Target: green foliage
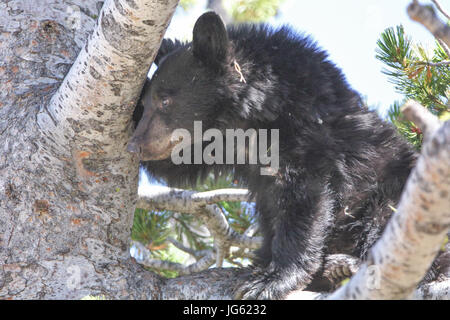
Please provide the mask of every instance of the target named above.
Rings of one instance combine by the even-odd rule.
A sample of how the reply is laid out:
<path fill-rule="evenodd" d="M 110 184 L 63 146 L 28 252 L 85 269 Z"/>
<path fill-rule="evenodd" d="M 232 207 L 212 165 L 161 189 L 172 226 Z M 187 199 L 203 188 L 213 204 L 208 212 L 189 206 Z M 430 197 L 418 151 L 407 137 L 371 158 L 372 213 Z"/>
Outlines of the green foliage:
<path fill-rule="evenodd" d="M 409 142 L 417 148 L 415 149 L 420 149 L 422 142 L 423 136 L 421 131 L 413 122 L 405 120 L 400 111 L 400 107 L 404 104 L 395 101 L 391 107 L 388 113 L 389 120 L 395 125 L 400 133 L 405 137 L 406 137 Z"/>
<path fill-rule="evenodd" d="M 213 242 L 209 236 L 209 232 L 205 228 L 201 220 L 194 216 L 190 214 L 184 214 L 172 213 L 172 217 L 176 223 L 174 225 L 174 229 L 175 239 L 182 242 L 187 243 L 188 247 L 197 250 L 203 250 L 212 248 Z"/>
<path fill-rule="evenodd" d="M 197 2 L 197 0 L 181 0 L 179 3 L 180 6 L 186 11 L 187 11 L 193 7 Z"/>
<path fill-rule="evenodd" d="M 237 23 L 250 22 L 261 22 L 266 21 L 277 14 L 279 7 L 286 0 L 221 0 L 224 9 L 228 12 L 231 17 L 233 22 Z M 194 6 L 198 3 L 198 0 L 181 0 L 179 4 L 185 11 L 189 11 Z"/>
<path fill-rule="evenodd" d="M 212 174 L 201 184 L 199 180 L 199 183 L 198 181 L 195 190 L 200 191 L 208 191 L 226 188 L 234 187 L 238 187 L 238 182 L 236 181 L 232 181 L 231 176 L 227 175 L 223 175 L 222 173 L 217 173 L 216 175 Z"/>
<path fill-rule="evenodd" d="M 350 278 L 346 278 L 340 282 L 339 286 L 343 286 L 349 282 L 350 280 Z"/>
<path fill-rule="evenodd" d="M 234 230 L 242 234 L 254 221 L 254 213 L 253 206 L 246 203 L 236 202 L 220 202 L 218 204 L 227 218 L 228 221 Z M 216 179 L 212 174 L 203 184 L 199 184 L 196 190 L 201 191 L 207 191 L 226 188 L 236 188 L 241 187 L 238 181 L 232 181 L 231 176 L 220 176 Z"/>
<path fill-rule="evenodd" d="M 239 202 L 220 202 L 219 204 L 223 210 L 224 213 L 232 228 L 237 232 L 243 234 L 254 222 L 255 224 L 255 219 L 254 210 L 253 206 L 249 205 Z"/>
<path fill-rule="evenodd" d="M 434 49 L 431 50 L 413 42 L 406 34 L 402 25 L 395 28 L 389 28 L 384 31 L 377 43 L 378 47 L 376 57 L 381 61 L 385 63 L 386 67 L 383 71 L 394 85 L 396 90 L 404 95 L 405 99 L 413 99 L 419 102 L 433 113 L 443 119 L 449 116 L 449 112 L 448 108 L 450 92 L 449 86 L 450 82 L 450 65 L 447 54 L 442 46 L 437 41 Z M 405 101 L 400 102 L 395 102 L 391 107 L 389 113 L 389 119 L 408 140 L 419 149 L 422 142 L 422 132 L 411 122 L 407 121 L 401 116 L 400 107 Z"/>
<path fill-rule="evenodd" d="M 152 256 L 157 259 L 179 263 L 185 263 L 189 257 L 188 255 L 175 247 L 171 244 L 168 244 L 164 249 L 162 248 L 152 251 Z M 170 270 L 158 270 L 150 268 L 149 269 L 159 274 L 164 277 L 169 278 L 174 278 L 178 276 L 178 272 Z"/>
<path fill-rule="evenodd" d="M 132 232 L 131 236 L 133 240 L 138 241 L 144 244 L 152 250 L 157 249 L 163 246 L 170 232 L 168 221 L 170 219 L 170 215 L 167 211 L 159 212 L 148 212 L 142 209 L 136 209 L 134 217 Z"/>
<path fill-rule="evenodd" d="M 135 212 L 132 233 L 132 239 L 142 243 L 150 250 L 152 258 L 174 262 L 183 263 L 187 260 L 188 256 L 183 252 L 179 250 L 167 241 L 168 236 L 172 234 L 173 232 L 169 222 L 173 215 L 173 213 L 168 211 L 163 211 L 159 212 L 155 211 L 149 211 L 137 208 Z M 176 277 L 178 273 L 174 271 L 166 270 L 152 270 L 163 276 L 170 278 Z"/>
<path fill-rule="evenodd" d="M 280 6 L 285 0 L 228 0 L 224 5 L 230 9 L 233 20 L 238 23 L 247 22 L 260 22 L 265 21 L 276 15 Z"/>
<path fill-rule="evenodd" d="M 153 257 L 159 259 L 174 262 L 185 263 L 189 257 L 189 255 L 174 247 L 168 240 L 169 236 L 173 238 L 189 248 L 195 250 L 201 250 L 212 249 L 213 245 L 213 241 L 203 223 L 199 218 L 191 214 L 185 214 L 168 211 L 156 212 L 158 211 L 148 211 L 141 209 L 136 209 L 134 218 L 134 222 L 132 232 L 132 239 L 141 242 L 150 250 Z M 224 214 L 232 228 L 239 233 L 245 232 L 255 221 L 254 206 L 251 204 L 243 202 L 221 202 L 217 204 Z M 217 179 L 213 174 L 203 183 L 197 185 L 196 190 L 201 191 L 207 191 L 224 188 L 238 187 L 237 181 L 232 181 L 231 176 L 219 176 Z M 153 270 L 166 277 L 173 277 L 177 276 L 177 272 L 162 270 Z M 239 257 L 232 257 L 228 262 L 235 264 L 240 262 Z"/>

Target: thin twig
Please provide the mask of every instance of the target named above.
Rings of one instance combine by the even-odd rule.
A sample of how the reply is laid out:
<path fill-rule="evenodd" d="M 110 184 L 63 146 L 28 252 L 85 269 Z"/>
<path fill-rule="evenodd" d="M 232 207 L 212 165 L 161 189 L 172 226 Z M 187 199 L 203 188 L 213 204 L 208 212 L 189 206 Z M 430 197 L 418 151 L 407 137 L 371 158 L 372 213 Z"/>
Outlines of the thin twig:
<path fill-rule="evenodd" d="M 445 52 L 448 58 L 450 58 L 450 49 L 441 39 L 437 39 L 437 40 Z"/>
<path fill-rule="evenodd" d="M 213 204 L 222 201 L 248 201 L 249 193 L 247 189 L 242 189 L 224 188 L 226 189 L 221 189 L 209 191 L 194 193 L 191 197 L 193 201 L 201 203 L 209 204 Z"/>
<path fill-rule="evenodd" d="M 230 244 L 234 246 L 256 248 L 260 245 L 261 241 L 259 237 L 252 238 L 239 234 L 231 228 L 225 216 L 216 204 L 209 204 L 213 201 L 244 201 L 248 200 L 248 194 L 247 190 L 237 189 L 226 189 L 216 190 L 212 192 L 199 192 L 168 188 L 160 188 L 158 192 L 151 193 L 140 192 L 137 207 L 150 210 L 167 210 L 197 215 L 204 222 L 213 237 L 219 240 L 230 241 Z"/>
<path fill-rule="evenodd" d="M 203 257 L 208 254 L 212 250 L 195 250 L 191 248 L 189 248 L 183 245 L 183 244 L 171 237 L 168 237 L 167 240 L 171 243 L 177 248 L 182 251 L 187 253 L 196 258 L 197 260 Z"/>
<path fill-rule="evenodd" d="M 447 14 L 436 0 L 432 0 L 432 1 L 438 9 L 447 19 L 448 20 L 450 20 L 450 18 L 449 14 Z"/>
<path fill-rule="evenodd" d="M 419 61 L 413 63 L 416 65 L 423 65 L 435 67 L 448 66 L 450 65 L 450 61 L 448 60 L 444 60 L 446 61 L 435 62 L 437 63 L 431 62 Z"/>
<path fill-rule="evenodd" d="M 206 269 L 213 265 L 215 261 L 215 255 L 212 250 L 206 255 L 193 264 L 186 266 L 180 263 L 177 263 L 155 259 L 151 258 L 151 251 L 142 244 L 142 243 L 134 241 L 132 244 L 135 253 L 133 256 L 137 262 L 145 266 L 153 268 L 160 270 L 166 270 L 177 271 L 181 275 L 191 274 L 192 273 L 201 271 Z"/>
<path fill-rule="evenodd" d="M 448 58 L 450 58 L 450 51 L 449 46 L 442 41 L 442 39 L 438 38 L 435 39 L 439 42 L 439 43 L 443 49 L 446 53 Z M 432 1 L 438 9 L 447 19 L 448 20 L 450 20 L 450 16 L 447 14 L 436 0 L 432 0 Z"/>

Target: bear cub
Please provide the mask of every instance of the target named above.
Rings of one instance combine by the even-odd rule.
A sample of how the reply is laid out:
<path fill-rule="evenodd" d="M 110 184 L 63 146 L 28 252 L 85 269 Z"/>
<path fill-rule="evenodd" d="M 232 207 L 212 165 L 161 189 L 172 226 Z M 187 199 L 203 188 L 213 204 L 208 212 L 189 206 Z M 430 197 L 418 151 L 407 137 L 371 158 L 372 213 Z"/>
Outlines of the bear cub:
<path fill-rule="evenodd" d="M 392 125 L 383 121 L 364 106 L 358 94 L 349 86 L 340 70 L 327 59 L 327 54 L 306 36 L 300 35 L 285 27 L 273 29 L 265 25 L 242 25 L 225 28 L 221 18 L 213 12 L 208 12 L 199 17 L 193 29 L 193 40 L 189 44 L 164 39 L 155 62 L 159 66 L 152 79 L 145 84 L 134 118 L 138 125 L 128 147 L 128 151 L 138 153 L 143 165 L 151 175 L 166 182 L 171 186 L 183 186 L 196 183 L 213 171 L 216 175 L 231 174 L 248 188 L 256 204 L 261 232 L 264 240 L 247 280 L 236 288 L 236 298 L 253 299 L 283 299 L 291 290 L 307 288 L 320 273 L 326 255 L 335 253 L 346 254 L 364 259 L 369 249 L 379 237 L 393 212 L 390 206 L 396 207 L 404 185 L 417 157 L 413 148 L 398 135 Z M 203 130 L 216 129 L 225 134 L 226 129 L 258 129 L 278 130 L 278 168 L 271 174 L 261 174 L 262 163 L 227 164 L 213 163 L 174 164 L 170 155 L 179 142 L 170 138 L 174 129 L 183 129 L 194 136 L 194 121 L 201 121 Z M 204 147 L 205 142 L 193 139 L 192 143 Z"/>

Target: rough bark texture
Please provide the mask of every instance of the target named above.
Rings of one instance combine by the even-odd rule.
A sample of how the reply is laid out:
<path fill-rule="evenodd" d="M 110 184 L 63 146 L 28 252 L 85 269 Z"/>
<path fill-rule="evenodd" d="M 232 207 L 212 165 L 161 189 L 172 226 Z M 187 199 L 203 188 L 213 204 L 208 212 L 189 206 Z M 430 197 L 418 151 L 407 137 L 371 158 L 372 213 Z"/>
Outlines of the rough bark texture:
<path fill-rule="evenodd" d="M 419 4 L 418 1 L 414 1 L 407 7 L 407 12 L 411 19 L 420 23 L 428 29 L 437 39 L 441 39 L 445 42 L 447 46 L 450 46 L 450 26 L 441 21 L 433 9 L 427 6 Z"/>
<path fill-rule="evenodd" d="M 205 192 L 198 192 L 189 190 L 177 189 L 165 187 L 159 187 L 156 191 L 148 193 L 141 191 L 136 207 L 149 210 L 167 210 L 196 215 L 202 220 L 217 242 L 221 243 L 228 242 L 232 245 L 254 249 L 258 248 L 262 242 L 261 237 L 255 237 L 251 238 L 244 235 L 239 234 L 232 229 L 222 211 L 215 204 L 215 202 L 222 201 L 244 201 L 248 200 L 248 191 L 245 189 L 223 189 Z"/>
<path fill-rule="evenodd" d="M 28 299 L 43 298 L 81 298 L 87 295 L 104 295 L 108 298 L 159 298 L 159 278 L 144 270 L 129 258 L 129 240 L 137 192 L 138 160 L 124 150 L 131 132 L 131 117 L 133 109 L 149 67 L 177 4 L 178 0 L 116 0 L 106 1 L 101 12 L 101 3 L 97 1 L 16 0 L 0 2 L 0 298 Z"/>
<path fill-rule="evenodd" d="M 439 141 L 427 138 L 423 156 L 410 183 L 403 200 L 404 206 L 400 207 L 384 236 L 371 252 L 371 256 L 350 284 L 334 294 L 305 291 L 293 291 L 285 298 L 290 300 L 307 299 L 398 299 L 402 298 L 423 299 L 450 299 L 449 260 L 449 242 L 445 247 L 445 252 L 438 257 L 439 277 L 435 282 L 427 283 L 414 290 L 425 274 L 441 245 L 448 226 L 448 197 L 449 192 L 448 173 L 448 131 L 448 123 L 437 132 L 441 124 L 436 117 L 422 111 L 426 110 L 420 106 L 420 110 L 403 110 L 410 120 L 414 119 L 415 123 L 427 134 L 434 135 Z M 209 267 L 213 262 L 211 257 L 204 256 L 205 261 L 187 266 L 151 259 L 146 248 L 142 244 L 137 244 L 135 257 L 139 263 L 153 268 L 173 270 L 188 275 L 165 281 L 162 290 L 162 298 L 169 299 L 181 298 L 186 299 L 230 299 L 233 286 L 245 279 L 245 269 L 210 269 L 199 274 L 189 274 Z M 173 210 L 193 214 L 209 214 L 201 211 L 201 207 L 223 199 L 245 201 L 246 190 L 232 189 L 215 190 L 211 192 L 199 192 L 159 187 L 151 192 L 140 192 L 139 206 L 151 209 Z M 339 254 L 325 257 L 324 276 L 337 284 L 343 279 L 356 273 L 360 264 L 359 259 Z M 429 201 L 431 206 L 425 210 L 422 205 Z M 434 152 L 427 149 L 428 144 Z M 436 175 L 433 171 L 438 171 L 440 175 Z M 212 219 L 217 223 L 221 219 Z M 424 175 L 418 180 L 417 175 Z"/>

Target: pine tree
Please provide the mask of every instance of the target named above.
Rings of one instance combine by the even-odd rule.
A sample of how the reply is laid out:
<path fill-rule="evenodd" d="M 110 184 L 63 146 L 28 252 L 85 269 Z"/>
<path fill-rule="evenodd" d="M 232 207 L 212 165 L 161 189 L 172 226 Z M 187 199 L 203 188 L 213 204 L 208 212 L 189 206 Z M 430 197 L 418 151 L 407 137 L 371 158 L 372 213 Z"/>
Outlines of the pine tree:
<path fill-rule="evenodd" d="M 386 64 L 386 68 L 382 71 L 389 77 L 389 81 L 395 85 L 395 89 L 406 98 L 402 101 L 395 101 L 388 112 L 388 116 L 391 122 L 397 127 L 399 132 L 407 138 L 419 150 L 422 142 L 422 131 L 412 123 L 403 119 L 399 109 L 406 99 L 414 99 L 419 102 L 442 120 L 450 119 L 450 104 L 449 100 L 450 92 L 450 68 L 449 51 L 443 42 L 437 40 L 434 48 L 430 49 L 414 42 L 405 32 L 402 25 L 395 28 L 389 28 L 384 31 L 377 43 L 378 47 L 376 57 Z"/>

